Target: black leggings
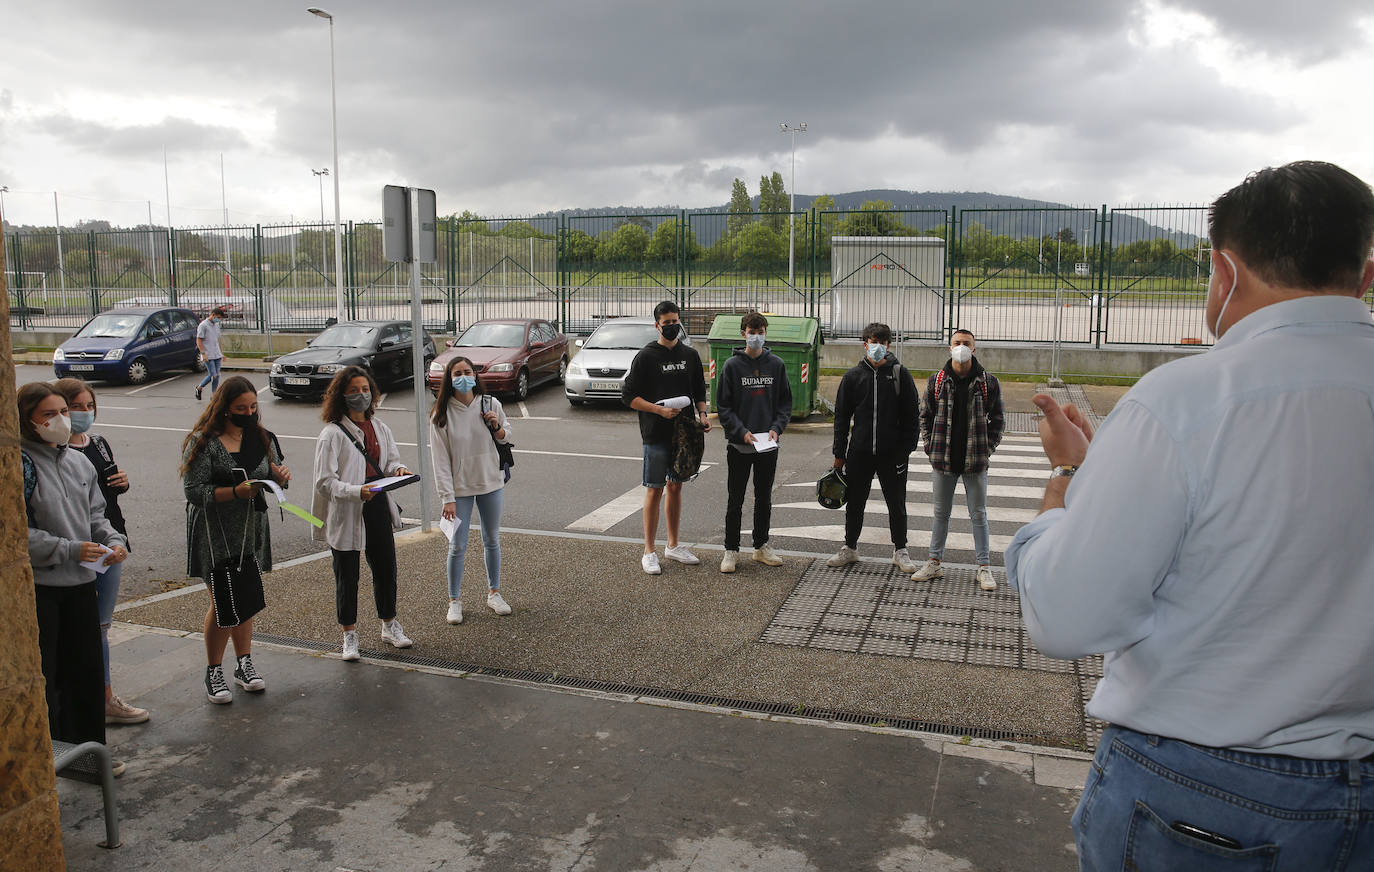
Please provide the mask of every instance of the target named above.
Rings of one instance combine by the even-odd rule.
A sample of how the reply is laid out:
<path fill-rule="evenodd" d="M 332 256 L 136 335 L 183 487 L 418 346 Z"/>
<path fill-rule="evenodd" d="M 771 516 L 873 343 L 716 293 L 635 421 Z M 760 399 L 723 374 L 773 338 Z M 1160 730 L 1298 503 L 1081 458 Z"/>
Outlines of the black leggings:
<path fill-rule="evenodd" d="M 374 600 L 377 616 L 384 621 L 396 617 L 397 569 L 391 515 L 387 494 L 377 495 L 363 504 L 363 518 L 365 534 L 364 550 L 372 578 Z M 351 626 L 357 623 L 357 595 L 360 573 L 360 551 L 342 551 L 331 548 L 336 586 L 336 613 L 340 626 Z"/>
<path fill-rule="evenodd" d="M 94 581 L 70 587 L 35 585 L 35 596 L 42 669 L 44 675 L 50 733 L 53 739 L 78 744 L 87 741 L 105 742 L 103 661 L 96 585 Z"/>

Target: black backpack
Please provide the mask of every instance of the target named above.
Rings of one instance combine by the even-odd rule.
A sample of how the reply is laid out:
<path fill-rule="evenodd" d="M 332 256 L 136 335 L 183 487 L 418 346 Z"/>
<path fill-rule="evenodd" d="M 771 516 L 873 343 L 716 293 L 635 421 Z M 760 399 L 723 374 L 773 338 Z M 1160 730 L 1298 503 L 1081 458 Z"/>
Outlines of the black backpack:
<path fill-rule="evenodd" d="M 671 442 L 668 473 L 675 481 L 682 482 L 691 481 L 698 475 L 705 447 L 705 438 L 703 425 L 694 417 L 680 414 L 674 418 L 674 430 Z"/>

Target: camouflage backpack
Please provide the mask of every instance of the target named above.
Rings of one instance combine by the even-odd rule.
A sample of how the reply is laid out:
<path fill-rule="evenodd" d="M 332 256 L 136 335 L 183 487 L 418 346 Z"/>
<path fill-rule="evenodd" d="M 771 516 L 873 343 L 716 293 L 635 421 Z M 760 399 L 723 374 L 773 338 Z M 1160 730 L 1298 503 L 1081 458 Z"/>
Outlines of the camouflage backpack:
<path fill-rule="evenodd" d="M 668 473 L 675 481 L 684 482 L 693 480 L 698 475 L 705 446 L 704 426 L 696 418 L 681 414 L 674 418 L 674 430 L 671 442 Z"/>

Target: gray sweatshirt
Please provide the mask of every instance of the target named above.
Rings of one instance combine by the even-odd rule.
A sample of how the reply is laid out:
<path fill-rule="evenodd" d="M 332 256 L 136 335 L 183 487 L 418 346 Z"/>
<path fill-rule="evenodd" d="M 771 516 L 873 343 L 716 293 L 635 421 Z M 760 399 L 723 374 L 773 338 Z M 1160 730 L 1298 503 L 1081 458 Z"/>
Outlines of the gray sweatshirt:
<path fill-rule="evenodd" d="M 97 573 L 80 566 L 80 550 L 83 542 L 91 541 L 111 547 L 118 545 L 127 548 L 127 540 L 115 530 L 105 515 L 105 500 L 101 492 L 94 467 L 80 451 L 25 439 L 21 449 L 32 461 L 36 475 L 36 486 L 29 500 L 28 549 L 36 584 L 57 587 L 73 587 L 93 581 Z"/>

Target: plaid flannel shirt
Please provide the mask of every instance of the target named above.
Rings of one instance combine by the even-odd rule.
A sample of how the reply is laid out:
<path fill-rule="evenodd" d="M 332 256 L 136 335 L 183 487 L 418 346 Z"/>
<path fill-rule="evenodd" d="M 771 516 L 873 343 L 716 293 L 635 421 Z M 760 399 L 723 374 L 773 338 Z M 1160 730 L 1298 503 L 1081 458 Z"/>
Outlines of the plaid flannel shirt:
<path fill-rule="evenodd" d="M 983 370 L 969 384 L 970 395 L 967 407 L 970 415 L 964 473 L 980 473 L 988 468 L 990 457 L 1000 443 L 1004 429 L 1004 416 L 999 383 L 996 377 Z M 922 441 L 933 468 L 946 473 L 950 471 L 950 448 L 948 441 L 953 404 L 952 390 L 954 381 L 946 365 L 943 379 L 939 371 L 929 377 L 922 410 Z"/>

